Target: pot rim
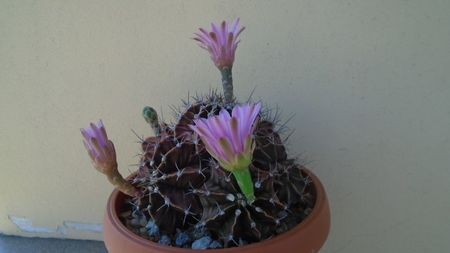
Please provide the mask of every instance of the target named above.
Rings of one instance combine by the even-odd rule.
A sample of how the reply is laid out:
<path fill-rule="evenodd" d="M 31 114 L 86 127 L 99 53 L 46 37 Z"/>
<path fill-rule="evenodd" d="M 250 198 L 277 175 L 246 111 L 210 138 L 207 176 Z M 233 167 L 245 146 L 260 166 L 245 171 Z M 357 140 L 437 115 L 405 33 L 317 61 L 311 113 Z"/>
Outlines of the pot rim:
<path fill-rule="evenodd" d="M 264 240 L 260 242 L 252 243 L 244 246 L 218 249 L 206 249 L 201 251 L 208 252 L 220 253 L 231 252 L 235 252 L 244 249 L 263 248 L 268 245 L 284 240 L 293 236 L 299 231 L 303 230 L 312 225 L 317 216 L 319 216 L 326 203 L 327 199 L 324 187 L 316 175 L 308 169 L 301 166 L 301 170 L 309 176 L 313 185 L 314 185 L 316 193 L 316 198 L 314 206 L 311 213 L 301 222 L 286 232 L 269 239 Z M 143 238 L 130 231 L 120 220 L 116 208 L 116 204 L 118 197 L 122 193 L 117 190 L 114 190 L 109 197 L 107 204 L 107 214 L 113 226 L 124 236 L 135 243 L 148 248 L 154 248 L 160 250 L 165 250 L 172 253 L 194 253 L 199 251 L 197 250 L 162 245 Z"/>

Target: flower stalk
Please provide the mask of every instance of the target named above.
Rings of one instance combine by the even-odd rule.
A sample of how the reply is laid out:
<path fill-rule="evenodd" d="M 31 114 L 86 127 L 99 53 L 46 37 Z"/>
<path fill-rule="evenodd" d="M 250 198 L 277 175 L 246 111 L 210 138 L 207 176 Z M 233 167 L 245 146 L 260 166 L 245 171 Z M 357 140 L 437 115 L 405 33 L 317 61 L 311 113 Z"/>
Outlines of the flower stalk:
<path fill-rule="evenodd" d="M 118 170 L 117 165 L 114 166 L 114 167 L 107 171 L 107 173 L 104 173 L 106 176 L 109 182 L 117 189 L 123 193 L 132 197 L 139 196 L 139 193 L 135 187 L 122 176 Z"/>
<path fill-rule="evenodd" d="M 239 27 L 239 19 L 237 19 L 232 23 L 224 21 L 220 24 L 221 25 L 212 23 L 210 31 L 200 28 L 198 33 L 195 33 L 196 36 L 194 40 L 198 41 L 200 47 L 208 51 L 213 62 L 220 71 L 222 75 L 222 83 L 224 95 L 225 105 L 229 107 L 234 101 L 233 94 L 232 67 L 234 62 L 236 50 L 239 42 L 238 37 L 245 27 Z"/>
<path fill-rule="evenodd" d="M 224 95 L 224 101 L 225 105 L 230 105 L 232 104 L 234 100 L 233 91 L 233 85 L 232 72 L 232 68 L 230 67 L 225 67 L 220 70 L 222 77 L 222 84 Z"/>

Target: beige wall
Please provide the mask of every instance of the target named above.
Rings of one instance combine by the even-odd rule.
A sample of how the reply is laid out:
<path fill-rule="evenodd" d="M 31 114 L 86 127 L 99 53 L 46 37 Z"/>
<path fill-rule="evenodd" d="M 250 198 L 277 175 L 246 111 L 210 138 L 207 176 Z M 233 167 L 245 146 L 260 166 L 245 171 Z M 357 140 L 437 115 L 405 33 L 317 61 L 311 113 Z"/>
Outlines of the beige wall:
<path fill-rule="evenodd" d="M 332 232 L 323 252 L 449 252 L 450 217 L 450 4 L 449 0 L 373 1 L 340 0 L 264 1 L 1 1 L 0 8 L 0 231 L 10 234 L 100 239 L 100 233 L 88 232 L 101 222 L 104 206 L 111 187 L 91 166 L 82 144 L 79 128 L 101 117 L 117 149 L 121 171 L 133 170 L 139 148 L 131 129 L 143 135 L 151 133 L 139 114 L 145 104 L 160 108 L 170 120 L 169 105 L 177 104 L 188 92 L 205 91 L 211 87 L 218 87 L 219 74 L 205 53 L 190 39 L 196 28 L 210 22 L 240 16 L 247 29 L 243 34 L 235 66 L 235 93 L 244 100 L 255 86 L 255 96 L 281 108 L 286 118 L 291 112 L 296 115 L 289 125 L 296 130 L 289 147 L 291 154 L 303 154 L 326 185 L 332 207 Z M 29 234 L 23 230 L 37 230 Z M 18 228 L 11 219 L 23 227 Z"/>

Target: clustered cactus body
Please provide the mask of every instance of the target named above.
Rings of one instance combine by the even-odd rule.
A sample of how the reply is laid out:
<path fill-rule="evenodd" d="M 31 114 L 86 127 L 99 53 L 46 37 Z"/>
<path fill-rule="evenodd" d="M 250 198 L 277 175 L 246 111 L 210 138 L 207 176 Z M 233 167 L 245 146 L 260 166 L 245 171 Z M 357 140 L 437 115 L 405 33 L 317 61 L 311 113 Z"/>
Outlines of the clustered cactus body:
<path fill-rule="evenodd" d="M 170 236 L 174 242 L 178 231 L 206 231 L 208 235 L 227 247 L 264 240 L 287 230 L 301 221 L 308 213 L 314 202 L 308 179 L 302 175 L 300 166 L 293 160 L 288 158 L 280 137 L 271 121 L 267 119 L 260 120 L 255 129 L 254 138 L 256 145 L 250 170 L 255 191 L 256 200 L 249 205 L 232 174 L 221 167 L 217 161 L 208 153 L 198 135 L 187 126 L 194 124 L 194 119 L 205 118 L 216 114 L 224 107 L 222 97 L 214 93 L 206 98 L 199 98 L 187 104 L 176 123 L 170 126 L 162 124 L 160 136 L 150 137 L 142 142 L 143 153 L 138 172 L 132 182 L 144 195 L 132 200 L 136 212 L 155 222 L 162 234 Z M 153 240 L 160 240 L 157 235 Z"/>
<path fill-rule="evenodd" d="M 90 128 L 82 129 L 86 147 L 94 165 L 100 172 L 104 173 L 117 188 L 130 196 L 121 216 L 123 223 L 136 233 L 160 244 L 198 249 L 230 247 L 239 246 L 268 239 L 284 232 L 301 222 L 313 208 L 315 200 L 315 191 L 302 171 L 303 167 L 288 157 L 284 144 L 276 127 L 278 121 L 271 118 L 269 110 L 260 111 L 260 105 L 239 104 L 233 95 L 232 75 L 231 71 L 238 42 L 237 38 L 244 28 L 239 28 L 238 20 L 230 27 L 225 21 L 219 26 L 212 24 L 211 32 L 201 29 L 196 38 L 201 47 L 209 51 L 211 58 L 222 74 L 223 95 L 213 90 L 208 95 L 189 98 L 176 113 L 176 122 L 169 124 L 161 121 L 153 107 L 144 107 L 143 116 L 156 135 L 142 140 L 142 153 L 137 171 L 127 182 L 118 172 L 114 146 L 108 137 L 101 121 L 99 126 L 92 124 Z"/>
<path fill-rule="evenodd" d="M 182 228 L 189 224 L 195 223 L 200 217 L 203 209 L 197 197 L 198 192 L 205 183 L 210 174 L 209 161 L 210 157 L 198 137 L 194 135 L 188 126 L 197 117 L 206 117 L 216 114 L 220 108 L 217 102 L 202 103 L 197 102 L 186 110 L 179 118 L 178 123 L 170 127 L 164 124 L 159 136 L 151 137 L 142 142 L 143 154 L 137 175 L 134 179 L 135 185 L 145 194 L 145 198 L 138 199 L 137 205 L 146 208 L 151 218 L 155 220 L 162 232 L 173 233 L 176 228 Z"/>

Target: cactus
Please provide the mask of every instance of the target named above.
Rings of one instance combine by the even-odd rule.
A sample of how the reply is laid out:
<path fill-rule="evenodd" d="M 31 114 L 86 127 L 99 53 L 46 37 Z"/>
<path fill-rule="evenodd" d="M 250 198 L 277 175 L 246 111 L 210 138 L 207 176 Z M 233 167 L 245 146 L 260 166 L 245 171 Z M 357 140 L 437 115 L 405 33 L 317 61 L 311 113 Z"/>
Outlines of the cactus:
<path fill-rule="evenodd" d="M 155 221 L 161 232 L 176 241 L 178 231 L 189 231 L 193 229 L 205 229 L 212 238 L 227 247 L 238 246 L 240 241 L 257 242 L 274 236 L 288 229 L 299 222 L 306 216 L 314 201 L 308 180 L 301 173 L 301 166 L 297 165 L 294 160 L 288 158 L 280 137 L 269 118 L 260 120 L 256 126 L 253 137 L 255 142 L 252 162 L 249 167 L 255 191 L 255 201 L 249 204 L 231 173 L 223 168 L 208 152 L 196 133 L 187 126 L 194 124 L 194 119 L 205 118 L 218 114 L 224 106 L 223 99 L 220 95 L 213 93 L 208 96 L 194 99 L 192 103 L 186 104 L 176 123 L 171 125 L 162 124 L 160 136 L 150 137 L 142 142 L 143 153 L 138 172 L 133 181 L 133 185 L 142 193 L 142 197 L 133 199 L 133 205 L 137 212 Z"/>
<path fill-rule="evenodd" d="M 212 24 L 212 32 L 201 29 L 196 38 L 201 47 L 209 51 L 212 59 L 222 74 L 223 95 L 213 91 L 204 96 L 197 96 L 184 101 L 179 110 L 175 110 L 176 123 L 163 123 L 153 108 L 146 106 L 141 113 L 156 135 L 141 141 L 142 153 L 137 171 L 128 182 L 118 173 L 114 145 L 108 140 L 103 124 L 82 130 L 86 147 L 95 167 L 101 172 L 116 179 L 113 183 L 120 190 L 129 196 L 127 207 L 122 207 L 125 211 L 121 216 L 123 222 L 134 232 L 157 243 L 186 248 L 201 249 L 239 246 L 271 238 L 288 230 L 302 221 L 309 213 L 315 202 L 315 192 L 308 179 L 302 172 L 302 166 L 297 164 L 296 160 L 289 158 L 277 127 L 278 120 L 271 118 L 269 109 L 260 113 L 260 105 L 241 105 L 233 95 L 232 68 L 237 42 L 237 38 L 244 28 L 238 29 L 239 19 L 230 28 L 225 21 L 219 26 Z"/>
<path fill-rule="evenodd" d="M 146 106 L 144 108 L 142 113 L 144 118 L 149 125 L 150 125 L 153 130 L 155 135 L 158 136 L 160 135 L 161 131 L 158 119 L 157 113 L 152 107 Z"/>
<path fill-rule="evenodd" d="M 164 126 L 159 136 L 147 138 L 142 144 L 143 154 L 138 174 L 134 180 L 136 186 L 145 195 L 145 199 L 138 200 L 140 206 L 146 207 L 151 218 L 155 220 L 160 229 L 165 233 L 172 233 L 178 228 L 185 228 L 187 224 L 195 223 L 201 216 L 203 208 L 198 198 L 198 192 L 204 185 L 210 173 L 208 162 L 210 156 L 206 151 L 199 139 L 188 126 L 196 118 L 215 115 L 221 108 L 216 100 L 205 103 L 198 101 L 193 105 L 189 106 L 179 118 L 178 123 L 171 126 Z"/>

